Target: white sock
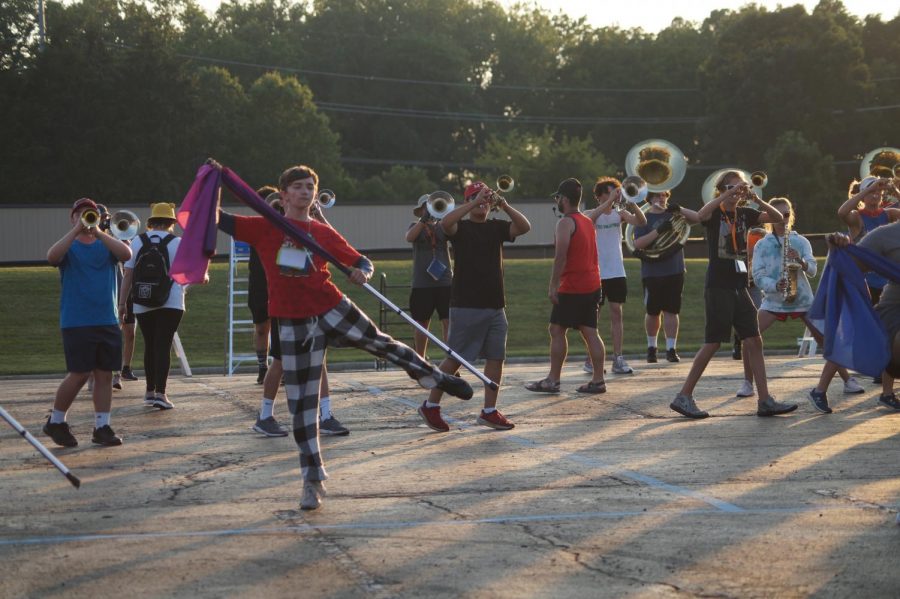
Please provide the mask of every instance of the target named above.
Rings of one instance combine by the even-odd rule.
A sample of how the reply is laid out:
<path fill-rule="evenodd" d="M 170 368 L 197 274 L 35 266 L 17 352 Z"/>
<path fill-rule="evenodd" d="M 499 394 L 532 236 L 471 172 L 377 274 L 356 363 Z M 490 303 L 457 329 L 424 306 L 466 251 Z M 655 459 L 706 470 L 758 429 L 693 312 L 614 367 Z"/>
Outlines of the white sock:
<path fill-rule="evenodd" d="M 331 415 L 330 400 L 330 396 L 322 396 L 320 399 L 320 420 L 323 421 L 330 417 Z"/>
<path fill-rule="evenodd" d="M 50 419 L 50 423 L 55 424 L 64 423 L 66 420 L 66 412 L 55 409 L 53 409 L 51 413 Z"/>
<path fill-rule="evenodd" d="M 495 407 L 487 408 L 487 407 L 482 409 L 485 414 L 489 414 L 492 413 L 496 411 L 496 409 Z"/>
<path fill-rule="evenodd" d="M 657 347 L 657 337 L 655 336 L 647 336 L 647 342 L 648 348 L 653 347 L 653 348 Z"/>
<path fill-rule="evenodd" d="M 676 344 L 676 338 L 672 338 L 668 337 L 666 339 L 666 344 L 667 350 L 670 350 L 675 348 Z"/>
<path fill-rule="evenodd" d="M 429 401 L 426 400 L 425 405 L 425 407 L 430 408 L 438 407 L 441 405 L 438 403 L 433 403 Z"/>
<path fill-rule="evenodd" d="M 100 413 L 102 412 L 95 412 L 95 428 L 98 429 L 110 424 L 110 412 Z"/>
<path fill-rule="evenodd" d="M 273 416 L 274 399 L 269 399 L 263 398 L 260 407 L 260 411 L 259 418 L 262 420 Z"/>

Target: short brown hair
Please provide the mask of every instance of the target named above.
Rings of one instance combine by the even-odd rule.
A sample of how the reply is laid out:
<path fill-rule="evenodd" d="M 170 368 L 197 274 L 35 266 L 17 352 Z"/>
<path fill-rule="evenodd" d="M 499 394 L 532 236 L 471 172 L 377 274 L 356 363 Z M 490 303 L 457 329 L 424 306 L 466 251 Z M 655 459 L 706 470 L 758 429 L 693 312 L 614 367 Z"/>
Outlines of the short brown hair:
<path fill-rule="evenodd" d="M 596 198 L 607 192 L 621 187 L 621 182 L 617 179 L 613 177 L 599 177 L 593 188 L 593 193 Z"/>
<path fill-rule="evenodd" d="M 289 168 L 284 171 L 279 178 L 279 186 L 282 191 L 286 190 L 289 185 L 295 181 L 296 181 L 312 177 L 317 188 L 318 187 L 319 179 L 318 175 L 311 167 L 303 165 L 298 165 Z"/>

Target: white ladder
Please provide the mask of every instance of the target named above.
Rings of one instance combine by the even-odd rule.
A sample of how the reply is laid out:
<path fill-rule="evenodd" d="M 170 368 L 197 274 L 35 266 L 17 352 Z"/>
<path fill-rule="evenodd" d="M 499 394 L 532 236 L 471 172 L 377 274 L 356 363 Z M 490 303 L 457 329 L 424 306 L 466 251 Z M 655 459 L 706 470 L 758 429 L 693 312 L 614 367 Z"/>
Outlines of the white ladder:
<path fill-rule="evenodd" d="M 252 318 L 239 318 L 236 313 L 247 314 L 247 300 L 249 285 L 249 274 L 247 265 L 241 268 L 241 264 L 248 264 L 250 256 L 250 246 L 243 242 L 236 242 L 232 237 L 230 241 L 228 285 L 227 330 L 225 368 L 227 376 L 232 376 L 238 366 L 242 363 L 250 361 L 257 362 L 257 357 L 255 353 L 235 353 L 235 334 L 241 334 L 242 345 L 249 343 L 246 334 L 254 331 Z"/>

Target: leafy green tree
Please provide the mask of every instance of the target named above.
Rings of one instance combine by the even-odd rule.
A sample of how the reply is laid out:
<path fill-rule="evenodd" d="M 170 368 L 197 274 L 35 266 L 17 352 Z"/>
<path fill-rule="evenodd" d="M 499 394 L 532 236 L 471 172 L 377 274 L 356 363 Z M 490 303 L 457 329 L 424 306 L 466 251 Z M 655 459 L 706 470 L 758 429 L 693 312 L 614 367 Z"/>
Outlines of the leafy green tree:
<path fill-rule="evenodd" d="M 359 201 L 371 203 L 393 203 L 413 205 L 420 196 L 440 189 L 440 185 L 430 180 L 425 169 L 403 166 L 394 166 L 378 175 L 368 178 L 360 184 L 356 196 Z"/>
<path fill-rule="evenodd" d="M 563 135 L 557 140 L 552 131 L 548 129 L 539 134 L 513 132 L 501 137 L 490 137 L 483 152 L 478 159 L 480 163 L 493 165 L 497 173 L 507 173 L 515 179 L 516 186 L 512 194 L 520 198 L 548 198 L 555 190 L 559 182 L 570 177 L 577 177 L 588 190 L 597 178 L 614 174 L 616 167 L 594 148 L 591 137 L 573 138 Z M 473 178 L 483 178 L 493 187 L 493 178 L 487 178 L 483 172 Z M 590 206 L 592 201 L 587 193 L 585 199 Z"/>
<path fill-rule="evenodd" d="M 823 154 L 817 144 L 806 139 L 803 134 L 797 131 L 787 131 L 778 137 L 774 146 L 765 153 L 765 160 L 769 182 L 765 189 L 767 198 L 782 196 L 788 197 L 795 207 L 797 218 L 797 229 L 807 232 L 821 232 L 832 231 L 837 227 L 836 212 L 839 205 L 846 199 L 837 192 L 835 170 L 832 156 Z"/>

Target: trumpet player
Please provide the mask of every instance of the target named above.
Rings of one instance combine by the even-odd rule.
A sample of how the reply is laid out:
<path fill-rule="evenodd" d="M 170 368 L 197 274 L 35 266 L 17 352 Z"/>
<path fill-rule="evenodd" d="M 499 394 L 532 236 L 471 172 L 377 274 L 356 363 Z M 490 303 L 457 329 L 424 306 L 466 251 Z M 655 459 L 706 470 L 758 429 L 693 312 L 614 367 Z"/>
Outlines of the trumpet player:
<path fill-rule="evenodd" d="M 708 417 L 708 413 L 698 408 L 692 394 L 707 365 L 723 343 L 730 341 L 733 327 L 742 339 L 759 394 L 757 416 L 772 416 L 793 411 L 798 405 L 778 402 L 768 392 L 763 351 L 756 311 L 747 289 L 746 234 L 749 228 L 760 224 L 782 222 L 783 216 L 775 207 L 755 197 L 743 175 L 737 171 L 726 171 L 715 181 L 715 196 L 698 211 L 698 217 L 705 226 L 709 259 L 704 295 L 706 311 L 705 342 L 697 353 L 687 379 L 669 408 L 687 417 L 696 419 Z M 739 201 L 751 198 L 758 203 L 762 211 L 745 206 L 738 206 Z"/>
<path fill-rule="evenodd" d="M 783 221 L 765 226 L 770 232 L 756 243 L 752 263 L 752 278 L 763 297 L 758 313 L 760 335 L 776 322 L 784 322 L 789 319 L 800 319 L 809 327 L 819 344 L 823 342 L 816 329 L 807 321 L 807 313 L 812 304 L 814 295 L 808 277 L 816 277 L 817 263 L 809 241 L 794 230 L 795 215 L 792 204 L 787 198 L 774 198 L 768 202 L 782 214 Z M 829 362 L 825 367 L 826 371 L 830 370 L 832 377 L 835 370 L 839 373 L 844 381 L 844 393 L 861 393 L 865 390 L 845 369 Z M 748 397 L 754 394 L 749 355 L 743 355 L 745 379 L 736 396 Z M 817 411 L 831 413 L 825 394 L 814 391 L 809 394 L 810 402 Z"/>
<path fill-rule="evenodd" d="M 412 286 L 409 298 L 411 317 L 427 330 L 432 316 L 436 312 L 442 326 L 442 338 L 446 343 L 449 326 L 449 319 L 452 273 L 446 234 L 436 218 L 430 212 L 431 203 L 429 195 L 421 197 L 412 213 L 419 219 L 408 227 L 405 240 L 413 246 L 413 260 Z M 416 352 L 424 358 L 429 337 L 415 329 L 414 343 Z M 451 201 L 444 200 L 446 207 L 452 207 Z"/>
<path fill-rule="evenodd" d="M 92 394 L 95 414 L 92 443 L 105 446 L 122 445 L 122 440 L 110 426 L 112 387 L 112 372 L 120 370 L 122 359 L 122 337 L 116 309 L 116 271 L 118 264 L 131 259 L 131 249 L 124 243 L 98 230 L 100 218 L 97 205 L 92 199 L 82 198 L 75 202 L 70 212 L 71 229 L 47 251 L 48 263 L 59 268 L 61 276 L 60 321 L 67 372 L 66 376 L 57 389 L 52 411 L 42 430 L 58 445 L 72 448 L 78 444 L 66 420 L 68 411 L 80 390 L 92 374 L 94 379 Z"/>
<path fill-rule="evenodd" d="M 454 248 L 455 267 L 452 279 L 448 345 L 467 361 L 474 361 L 480 357 L 485 359 L 485 375 L 500 384 L 505 357 L 508 326 L 505 310 L 502 245 L 530 231 L 531 225 L 525 216 L 507 203 L 505 199 L 480 181 L 467 186 L 464 194 L 465 202 L 441 219 L 440 225 Z M 499 430 L 512 429 L 515 425 L 497 410 L 498 391 L 485 386 L 484 407 L 477 419 L 478 424 Z M 425 402 L 418 408 L 418 413 L 429 427 L 438 432 L 449 432 L 449 426 L 443 419 L 440 412 L 441 389 L 434 388 Z M 447 356 L 439 366 L 443 373 L 455 373 L 461 365 L 454 359 Z M 488 219 L 493 207 L 502 210 L 510 220 Z"/>
<path fill-rule="evenodd" d="M 612 372 L 616 374 L 630 374 L 634 371 L 626 362 L 622 353 L 624 332 L 623 317 L 623 306 L 627 297 L 627 282 L 622 251 L 622 222 L 637 227 L 646 225 L 647 219 L 636 203 L 622 201 L 621 182 L 611 177 L 600 177 L 594 185 L 593 192 L 598 207 L 583 214 L 594 223 L 599 267 L 602 289 L 600 304 L 607 303 L 609 307 L 610 323 L 614 354 Z M 593 369 L 589 355 L 584 366 L 585 371 L 592 373 Z"/>

